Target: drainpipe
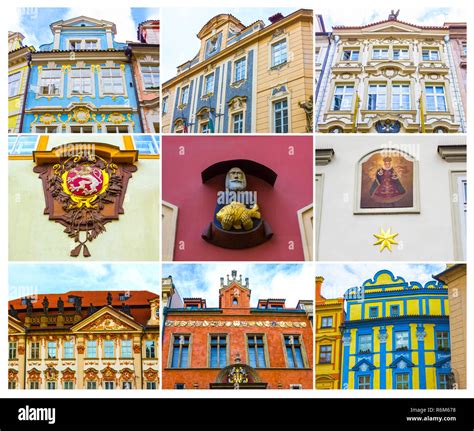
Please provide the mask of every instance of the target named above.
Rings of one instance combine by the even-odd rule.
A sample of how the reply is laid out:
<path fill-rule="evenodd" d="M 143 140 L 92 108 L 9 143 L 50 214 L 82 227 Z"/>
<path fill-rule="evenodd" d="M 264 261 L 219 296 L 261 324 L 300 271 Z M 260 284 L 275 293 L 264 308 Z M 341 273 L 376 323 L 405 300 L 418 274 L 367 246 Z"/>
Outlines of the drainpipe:
<path fill-rule="evenodd" d="M 339 42 L 340 38 L 337 34 L 334 38 L 334 43 L 330 45 L 329 49 L 331 52 L 329 62 L 325 65 L 327 65 L 328 69 L 327 73 L 324 73 L 324 84 L 322 88 L 322 93 L 318 105 L 316 116 L 316 130 L 317 132 L 320 117 L 328 86 L 330 71 L 332 67 L 334 58 L 336 51 L 338 41 Z"/>
<path fill-rule="evenodd" d="M 26 54 L 27 64 L 27 75 L 25 87 L 24 91 L 25 93 L 22 106 L 20 122 L 19 133 L 23 133 L 24 115 L 25 115 L 27 96 L 28 98 L 28 90 L 31 72 L 32 52 L 30 51 Z"/>
<path fill-rule="evenodd" d="M 465 133 L 465 121 L 462 101 L 459 90 L 458 82 L 457 78 L 455 74 L 455 68 L 450 43 L 450 39 L 448 34 L 444 38 L 448 60 L 450 72 L 449 72 L 451 80 L 454 90 L 455 98 L 455 102 L 460 120 L 461 130 L 462 133 Z"/>
<path fill-rule="evenodd" d="M 328 58 L 330 51 L 330 49 L 328 49 L 327 48 L 325 55 L 322 65 L 322 67 L 321 71 L 323 72 L 325 71 Z M 319 92 L 322 80 L 323 79 L 319 79 L 316 85 L 315 93 L 315 97 L 317 100 Z M 328 48 L 331 44 L 331 36 L 329 33 L 328 37 L 329 45 L 328 43 Z"/>
<path fill-rule="evenodd" d="M 134 88 L 134 93 L 136 98 L 137 104 L 137 108 L 140 126 L 142 131 L 140 132 L 142 133 L 146 133 L 144 126 L 144 121 L 142 118 L 141 108 L 140 101 L 138 94 L 136 81 L 132 63 L 132 49 L 128 46 L 124 48 L 124 52 L 127 58 L 127 62 L 130 66 L 130 70 L 132 78 L 132 84 Z"/>

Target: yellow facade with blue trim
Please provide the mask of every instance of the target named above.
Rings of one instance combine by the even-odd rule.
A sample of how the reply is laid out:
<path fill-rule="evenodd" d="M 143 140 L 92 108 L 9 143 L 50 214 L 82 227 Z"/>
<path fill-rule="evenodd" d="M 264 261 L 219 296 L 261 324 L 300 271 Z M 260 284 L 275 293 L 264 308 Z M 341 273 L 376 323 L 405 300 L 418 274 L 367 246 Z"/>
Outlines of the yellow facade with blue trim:
<path fill-rule="evenodd" d="M 450 361 L 450 344 L 448 290 L 446 285 L 435 280 L 422 284 L 416 281 L 408 282 L 387 270 L 383 270 L 376 273 L 373 279 L 366 280 L 361 287 L 354 287 L 347 290 L 344 296 L 346 303 L 346 320 L 342 327 L 343 358 L 342 363 L 342 389 L 447 389 L 451 387 L 452 377 Z"/>

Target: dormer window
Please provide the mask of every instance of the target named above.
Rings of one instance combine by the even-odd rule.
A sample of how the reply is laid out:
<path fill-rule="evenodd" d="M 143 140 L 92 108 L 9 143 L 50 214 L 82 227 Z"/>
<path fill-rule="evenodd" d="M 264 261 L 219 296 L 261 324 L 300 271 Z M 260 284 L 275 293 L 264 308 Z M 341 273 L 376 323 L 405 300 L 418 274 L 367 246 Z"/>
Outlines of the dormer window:
<path fill-rule="evenodd" d="M 81 48 L 81 41 L 79 40 L 70 40 L 69 43 L 69 49 L 74 51 L 76 50 L 80 50 Z"/>
<path fill-rule="evenodd" d="M 97 41 L 93 40 L 86 40 L 84 44 L 84 48 L 83 49 L 93 50 L 97 49 Z"/>
<path fill-rule="evenodd" d="M 238 300 L 235 296 L 232 301 L 232 305 L 238 305 Z"/>
<path fill-rule="evenodd" d="M 95 39 L 91 40 L 87 39 L 84 39 L 80 40 L 69 40 L 69 50 L 75 51 L 82 50 L 95 50 L 99 48 L 99 45 L 98 40 Z"/>

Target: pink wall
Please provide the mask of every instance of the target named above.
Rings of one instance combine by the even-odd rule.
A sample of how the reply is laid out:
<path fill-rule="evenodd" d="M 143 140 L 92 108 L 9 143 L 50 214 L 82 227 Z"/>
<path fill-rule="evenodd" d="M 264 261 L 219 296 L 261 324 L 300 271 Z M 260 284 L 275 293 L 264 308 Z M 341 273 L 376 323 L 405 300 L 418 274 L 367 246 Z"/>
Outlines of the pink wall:
<path fill-rule="evenodd" d="M 297 215 L 298 210 L 312 203 L 313 189 L 313 149 L 312 136 L 164 136 L 162 148 L 163 178 L 163 199 L 179 208 L 174 261 L 302 261 L 304 258 Z M 247 189 L 258 191 L 258 203 L 263 217 L 270 225 L 274 233 L 273 238 L 263 244 L 253 248 L 238 250 L 225 249 L 211 245 L 201 238 L 202 230 L 212 221 L 218 190 L 224 190 L 225 175 L 219 175 L 204 185 L 201 180 L 201 171 L 215 163 L 231 159 L 249 159 L 269 167 L 279 175 L 273 187 L 257 178 L 247 175 Z M 289 250 L 289 241 L 294 241 L 294 250 Z M 184 241 L 184 250 L 179 249 L 179 241 Z M 294 155 L 288 155 L 290 147 L 294 147 Z M 184 149 L 184 155 L 179 154 L 179 149 Z"/>

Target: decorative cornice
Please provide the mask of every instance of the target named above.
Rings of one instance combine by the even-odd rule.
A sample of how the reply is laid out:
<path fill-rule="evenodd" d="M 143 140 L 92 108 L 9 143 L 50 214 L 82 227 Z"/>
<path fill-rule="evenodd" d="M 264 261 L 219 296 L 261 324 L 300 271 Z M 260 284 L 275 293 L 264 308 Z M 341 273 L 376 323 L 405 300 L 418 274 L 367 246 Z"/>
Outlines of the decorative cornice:
<path fill-rule="evenodd" d="M 442 159 L 443 159 L 447 162 L 467 162 L 467 145 L 438 145 L 438 153 Z"/>

